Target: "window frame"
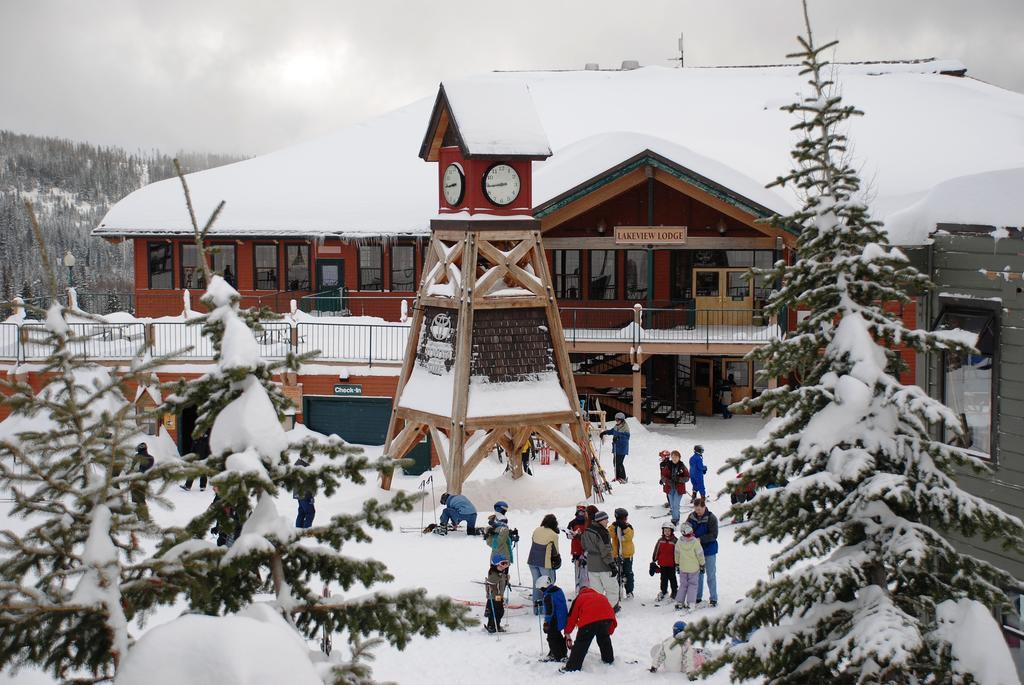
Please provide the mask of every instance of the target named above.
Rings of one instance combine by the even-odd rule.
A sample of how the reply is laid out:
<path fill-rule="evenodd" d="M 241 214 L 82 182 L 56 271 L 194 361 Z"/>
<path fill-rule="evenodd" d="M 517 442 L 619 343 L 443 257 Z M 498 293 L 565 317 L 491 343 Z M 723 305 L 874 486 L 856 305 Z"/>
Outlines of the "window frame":
<path fill-rule="evenodd" d="M 194 290 L 205 289 L 206 283 L 198 285 L 192 286 L 186 285 L 190 282 L 185 273 L 186 265 L 185 254 L 187 249 L 197 250 L 196 246 L 192 243 L 186 242 L 181 242 L 179 252 L 179 282 L 182 290 Z M 198 277 L 202 278 L 200 270 Z M 198 269 L 197 265 L 195 268 Z"/>
<path fill-rule="evenodd" d="M 623 276 L 622 280 L 623 294 L 623 299 L 630 301 L 634 301 L 647 300 L 649 295 L 648 255 L 648 249 L 642 248 L 640 249 L 629 249 L 623 250 Z M 631 297 L 628 284 L 629 276 L 630 253 L 639 254 L 641 258 L 643 274 L 643 281 L 642 288 L 636 283 L 634 287 L 636 292 L 643 292 L 639 297 Z"/>
<path fill-rule="evenodd" d="M 167 241 L 147 241 L 147 289 L 152 290 L 175 290 L 174 260 L 175 256 L 174 243 Z M 153 262 L 152 255 L 154 248 L 162 248 L 168 250 L 169 270 L 160 273 L 170 273 L 170 283 L 169 287 L 163 287 L 155 288 L 153 285 Z"/>
<path fill-rule="evenodd" d="M 359 291 L 376 292 L 384 292 L 384 265 L 383 244 L 365 244 L 357 246 L 357 285 Z M 367 287 L 363 276 L 364 269 L 372 269 L 375 268 L 380 272 L 379 279 L 379 287 L 375 288 Z M 376 267 L 364 267 L 362 258 L 364 251 L 368 252 L 371 250 L 376 250 L 380 264 Z"/>
<path fill-rule="evenodd" d="M 583 299 L 583 266 L 584 260 L 583 255 L 585 251 L 581 249 L 553 249 L 552 254 L 552 275 L 556 298 L 560 300 L 573 301 L 579 301 Z M 577 253 L 577 272 L 574 274 L 566 272 L 566 258 L 570 252 Z M 576 279 L 575 289 L 568 287 L 568 279 Z M 570 297 L 568 293 L 574 290 L 576 297 Z"/>
<path fill-rule="evenodd" d="M 276 292 L 280 291 L 281 275 L 281 250 L 279 244 L 274 242 L 256 242 L 252 244 L 253 280 L 253 291 Z M 273 267 L 259 266 L 258 261 L 258 249 L 268 247 L 273 248 L 274 252 L 274 263 Z M 275 274 L 275 283 L 274 287 L 270 289 L 261 287 L 259 275 L 261 270 L 265 271 L 272 268 Z"/>
<path fill-rule="evenodd" d="M 283 251 L 284 259 L 284 267 L 282 271 L 285 279 L 285 292 L 313 292 L 312 279 L 312 271 L 311 248 L 310 243 L 296 242 L 285 242 Z M 293 265 L 289 259 L 288 250 L 293 247 L 305 251 L 305 278 L 306 288 L 298 288 L 292 289 L 291 284 L 290 271 Z"/>
<path fill-rule="evenodd" d="M 388 286 L 392 292 L 416 292 L 418 283 L 417 276 L 417 270 L 416 247 L 415 243 L 397 243 L 392 245 L 389 251 L 389 263 L 388 273 L 389 277 Z M 406 289 L 404 288 L 400 289 L 395 287 L 396 259 L 395 261 L 396 250 L 407 248 L 412 250 L 412 258 L 408 267 L 403 267 L 403 271 L 411 268 L 412 274 L 411 288 Z"/>
<path fill-rule="evenodd" d="M 618 270 L 619 265 L 618 254 L 619 250 L 609 249 L 603 249 L 599 250 L 588 250 L 587 262 L 588 266 L 587 291 L 589 299 L 600 301 L 613 301 L 619 299 L 618 286 L 619 277 Z M 611 277 L 611 286 L 605 288 L 606 292 L 610 292 L 610 296 L 599 296 L 595 295 L 593 287 L 594 281 L 594 256 L 598 253 L 612 253 L 613 259 Z"/>
<path fill-rule="evenodd" d="M 989 401 L 989 451 L 987 455 L 968 448 L 958 448 L 970 455 L 996 466 L 999 462 L 998 453 L 999 419 L 998 402 L 1001 361 L 1000 349 L 1001 307 L 1000 303 L 990 301 L 940 296 L 938 300 L 938 312 L 929 329 L 934 332 L 947 314 L 953 314 L 988 317 L 992 338 L 992 359 L 991 382 Z M 947 394 L 947 382 L 946 373 L 948 352 L 942 351 L 937 354 L 937 386 L 939 398 L 945 405 Z M 945 428 L 941 426 L 939 439 L 945 442 Z"/>

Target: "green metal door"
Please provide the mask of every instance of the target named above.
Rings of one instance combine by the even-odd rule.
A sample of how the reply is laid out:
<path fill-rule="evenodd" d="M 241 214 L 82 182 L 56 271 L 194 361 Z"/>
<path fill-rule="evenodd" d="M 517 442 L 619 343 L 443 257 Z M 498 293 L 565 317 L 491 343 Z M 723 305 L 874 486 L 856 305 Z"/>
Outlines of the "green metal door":
<path fill-rule="evenodd" d="M 344 307 L 343 297 L 344 279 L 344 260 L 338 259 L 316 259 L 317 294 L 315 308 L 318 312 L 340 312 Z"/>

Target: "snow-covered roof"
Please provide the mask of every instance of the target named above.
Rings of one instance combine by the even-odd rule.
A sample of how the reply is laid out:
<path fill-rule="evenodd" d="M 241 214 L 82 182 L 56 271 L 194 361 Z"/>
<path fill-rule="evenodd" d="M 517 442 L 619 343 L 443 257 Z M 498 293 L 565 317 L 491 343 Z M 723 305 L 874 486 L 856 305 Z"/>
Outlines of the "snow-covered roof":
<path fill-rule="evenodd" d="M 888 231 L 906 237 L 909 244 L 920 244 L 929 240 L 929 236 L 939 224 L 971 224 L 997 228 L 1014 227 L 1024 227 L 1024 166 L 953 178 L 936 186 L 923 198 L 905 209 L 893 213 L 886 218 L 885 226 Z"/>
<path fill-rule="evenodd" d="M 449 125 L 455 125 L 465 156 L 493 156 L 543 158 L 550 156 L 551 151 L 543 126 L 536 113 L 527 83 L 520 81 L 497 80 L 483 83 L 462 80 L 442 83 L 435 108 L 446 103 L 450 120 Z"/>
<path fill-rule="evenodd" d="M 782 212 L 799 202 L 788 190 L 763 187 L 790 168 L 794 117 L 778 109 L 808 90 L 797 66 L 738 68 L 645 68 L 623 71 L 503 72 L 444 82 L 458 102 L 462 93 L 526 90 L 553 156 L 535 164 L 534 206 L 538 206 L 647 148 L 767 208 Z M 213 231 L 221 235 L 372 236 L 428 233 L 430 218 L 437 216 L 437 169 L 417 157 L 434 100 L 425 98 L 406 107 L 323 138 L 235 164 L 188 175 L 199 220 L 203 221 L 221 199 L 227 203 Z M 936 60 L 915 63 L 840 65 L 836 76 L 846 102 L 866 112 L 849 124 L 854 162 L 860 169 L 877 218 L 881 219 L 920 200 L 935 186 L 952 178 L 1019 166 L 1024 156 L 1024 95 L 971 79 L 944 75 L 965 69 L 958 61 Z M 189 233 L 191 229 L 177 179 L 151 184 L 114 205 L 94 233 L 107 236 Z M 896 243 L 909 242 L 900 234 L 891 235 Z M 481 142 L 491 133 L 482 128 Z"/>

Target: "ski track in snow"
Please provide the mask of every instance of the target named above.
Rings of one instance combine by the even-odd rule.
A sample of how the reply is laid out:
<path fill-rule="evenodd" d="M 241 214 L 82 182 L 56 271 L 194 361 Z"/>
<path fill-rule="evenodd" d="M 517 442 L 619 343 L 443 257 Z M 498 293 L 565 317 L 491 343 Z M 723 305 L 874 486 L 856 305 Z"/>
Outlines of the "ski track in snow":
<path fill-rule="evenodd" d="M 648 576 L 648 564 L 664 519 L 650 519 L 653 509 L 633 509 L 637 504 L 660 504 L 665 499 L 657 480 L 660 449 L 679 449 L 687 460 L 695 443 L 704 445 L 710 508 L 721 520 L 729 505 L 728 495 L 713 499 L 735 473 L 716 474 L 725 461 L 751 442 L 764 423 L 760 418 L 737 416 L 730 420 L 703 416 L 696 427 L 642 426 L 630 419 L 632 434 L 626 470 L 633 483 L 618 485 L 598 508 L 611 514 L 616 507 L 626 507 L 635 530 L 635 599 L 624 600 L 613 639 L 617 662 L 611 667 L 601 663 L 596 643 L 592 645 L 581 674 L 557 674 L 561 664 L 537 661 L 548 652 L 535 616 L 522 610 L 507 612 L 505 620 L 514 634 L 488 635 L 476 627 L 454 633 L 443 629 L 435 638 L 415 637 L 402 652 L 388 645 L 375 650 L 374 679 L 402 683 L 472 682 L 483 679 L 490 685 L 517 684 L 555 675 L 571 681 L 598 684 L 678 682 L 681 674 L 649 673 L 651 647 L 670 635 L 675 620 L 693 620 L 718 610 L 705 607 L 682 616 L 671 604 L 651 606 L 658 591 L 658 578 Z M 373 543 L 346 546 L 344 552 L 354 556 L 371 556 L 386 563 L 396 581 L 372 588 L 387 592 L 420 585 L 430 593 L 466 600 L 483 600 L 482 580 L 487 571 L 489 550 L 480 537 L 470 538 L 457 531 L 446 536 L 402 534 L 399 527 L 421 526 L 419 507 L 414 512 L 395 516 L 393 532 L 371 531 Z M 509 525 L 520 530 L 522 558 L 511 569 L 512 583 L 530 584 L 530 573 L 525 561 L 531 535 L 545 513 L 554 513 L 563 528 L 572 516 L 575 503 L 583 499 L 578 474 L 561 460 L 545 466 L 533 461 L 533 475 L 513 481 L 493 454 L 471 474 L 464 491 L 477 507 L 481 527 L 497 499 L 509 501 Z M 720 529 L 718 563 L 719 609 L 732 604 L 764 574 L 775 545 L 739 546 L 733 540 L 735 526 Z M 357 511 L 366 498 L 388 499 L 373 480 L 362 486 L 346 485 L 329 500 L 318 496 L 315 524 L 336 513 Z M 179 524 L 206 508 L 213 498 L 212 490 L 184 492 L 174 485 L 166 493 L 176 507 L 172 510 L 150 508 L 159 522 Z M 31 685 L 56 682 L 34 669 L 24 669 L 16 676 L 0 672 L 0 683 Z M 559 541 L 564 566 L 556 573 L 570 601 L 575 589 L 567 539 Z M 164 607 L 148 618 L 145 627 L 132 626 L 133 636 L 180 615 L 186 608 L 183 602 L 173 607 Z M 405 476 L 398 472 L 392 488 L 416 492 L 426 476 Z M 441 507 L 431 508 L 431 486 L 427 483 L 422 524 L 433 522 Z M 280 494 L 277 504 L 281 514 L 294 517 L 296 504 L 288 493 Z M 609 438 L 599 449 L 605 472 L 613 472 Z M 437 467 L 432 472 L 434 502 L 444 491 L 443 476 Z M 729 680 L 725 669 L 702 682 L 725 685 Z M 24 527 L 24 521 L 5 518 L 0 525 L 16 529 Z M 471 606 L 471 615 L 483 622 L 483 608 Z M 379 456 L 381 446 L 365 447 L 368 456 Z M 344 649 L 344 640 L 335 635 L 335 650 Z M 366 594 L 358 585 L 348 593 L 354 596 Z M 331 588 L 334 595 L 345 594 L 338 588 Z"/>

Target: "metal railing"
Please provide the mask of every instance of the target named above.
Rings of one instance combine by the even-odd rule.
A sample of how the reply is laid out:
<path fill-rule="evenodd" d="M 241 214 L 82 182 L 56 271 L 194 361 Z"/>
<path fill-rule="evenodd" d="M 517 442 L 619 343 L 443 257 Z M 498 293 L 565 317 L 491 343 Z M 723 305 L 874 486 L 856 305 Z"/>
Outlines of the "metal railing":
<path fill-rule="evenodd" d="M 312 323 L 299 323 L 296 327 L 296 352 L 301 353 L 319 351 L 321 357 L 326 359 L 350 361 L 365 361 L 371 365 L 375 362 L 401 362 L 404 358 L 410 328 L 405 325 L 351 324 Z"/>
<path fill-rule="evenodd" d="M 72 323 L 68 325 L 70 330 L 70 347 L 77 355 L 91 359 L 129 359 L 138 354 L 146 344 L 146 325 L 141 323 L 112 324 Z M 43 324 L 27 323 L 21 326 L 18 336 L 17 359 L 24 361 L 45 359 L 51 352 L 51 346 L 48 341 L 49 332 Z"/>
<path fill-rule="evenodd" d="M 347 289 L 342 288 L 337 290 L 305 295 L 297 300 L 297 308 L 305 313 L 315 316 L 375 316 L 391 320 L 398 320 L 402 310 L 402 301 L 410 303 L 416 295 L 408 293 L 387 293 L 350 295 Z"/>
<path fill-rule="evenodd" d="M 762 309 L 643 308 L 640 304 L 630 308 L 560 308 L 560 315 L 566 340 L 571 343 L 590 341 L 621 341 L 636 345 L 652 342 L 701 343 L 709 346 L 718 343 L 764 343 L 780 335 L 780 328 L 767 317 Z"/>

